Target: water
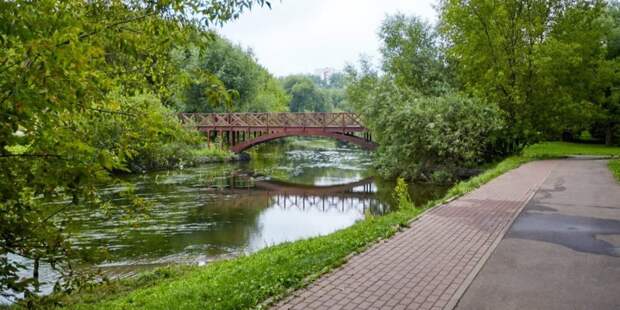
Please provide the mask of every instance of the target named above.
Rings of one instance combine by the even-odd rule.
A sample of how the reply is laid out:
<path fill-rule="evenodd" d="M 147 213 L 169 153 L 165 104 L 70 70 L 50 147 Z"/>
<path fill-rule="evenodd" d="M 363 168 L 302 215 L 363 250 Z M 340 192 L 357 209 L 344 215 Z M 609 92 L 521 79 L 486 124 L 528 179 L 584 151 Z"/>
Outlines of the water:
<path fill-rule="evenodd" d="M 326 140 L 306 140 L 266 144 L 253 149 L 251 162 L 216 164 L 126 177 L 123 184 L 100 189 L 113 205 L 107 213 L 99 209 L 74 208 L 62 215 L 63 219 L 71 219 L 72 224 L 67 229 L 75 235 L 74 242 L 83 247 L 105 247 L 108 253 L 105 262 L 96 265 L 109 275 L 116 276 L 130 275 L 138 271 L 172 263 L 207 264 L 211 261 L 256 251 L 267 246 L 330 233 L 349 226 L 362 219 L 369 213 L 379 215 L 391 210 L 393 182 L 373 178 L 369 153 L 365 151 Z M 152 207 L 146 216 L 127 216 L 128 199 L 118 195 L 132 185 L 136 194 L 150 202 Z M 410 189 L 413 200 L 418 204 L 442 195 L 446 188 L 411 184 Z M 41 278 L 51 280 L 55 275 L 44 269 Z"/>

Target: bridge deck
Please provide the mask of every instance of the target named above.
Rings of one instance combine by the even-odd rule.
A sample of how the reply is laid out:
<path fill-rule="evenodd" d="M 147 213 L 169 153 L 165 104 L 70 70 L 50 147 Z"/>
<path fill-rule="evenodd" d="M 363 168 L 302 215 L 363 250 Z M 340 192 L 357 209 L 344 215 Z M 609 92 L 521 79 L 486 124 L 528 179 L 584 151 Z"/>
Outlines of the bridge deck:
<path fill-rule="evenodd" d="M 186 126 L 194 127 L 206 133 L 209 144 L 212 137 L 220 136 L 220 141 L 230 146 L 230 150 L 237 153 L 258 144 L 289 136 L 319 136 L 332 138 L 358 145 L 366 149 L 372 149 L 376 147 L 368 130 L 363 124 L 358 113 L 342 112 L 333 113 L 325 112 L 299 113 L 280 112 L 282 113 L 182 113 L 178 116 Z"/>
<path fill-rule="evenodd" d="M 263 130 L 268 129 L 274 130 L 280 128 L 292 129 L 309 128 L 338 130 L 339 131 L 345 130 L 349 132 L 358 131 L 367 131 L 367 129 L 362 123 L 358 114 L 346 112 L 333 113 L 325 112 L 293 113 L 287 112 L 282 112 L 278 113 L 181 113 L 180 117 L 183 122 L 203 130 L 236 129 L 240 130 L 255 129 Z"/>

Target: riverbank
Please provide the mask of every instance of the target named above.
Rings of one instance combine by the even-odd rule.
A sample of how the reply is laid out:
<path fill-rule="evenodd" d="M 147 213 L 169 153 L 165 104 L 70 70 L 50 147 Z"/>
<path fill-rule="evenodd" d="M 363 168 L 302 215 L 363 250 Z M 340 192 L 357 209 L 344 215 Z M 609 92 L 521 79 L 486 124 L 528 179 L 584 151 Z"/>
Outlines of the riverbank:
<path fill-rule="evenodd" d="M 143 173 L 155 171 L 177 169 L 187 167 L 192 167 L 205 164 L 233 162 L 242 162 L 251 160 L 254 149 L 248 150 L 250 152 L 234 153 L 216 143 L 208 145 L 201 145 L 197 148 L 191 149 L 181 158 L 170 158 L 159 163 L 152 167 L 143 167 L 135 166 L 130 168 L 133 173 Z M 278 143 L 283 144 L 287 143 L 293 147 L 299 149 L 307 149 L 324 150 L 336 147 L 337 142 L 329 140 L 312 138 L 292 139 L 281 139 Z"/>
<path fill-rule="evenodd" d="M 135 278 L 107 283 L 72 296 L 65 296 L 60 299 L 61 303 L 71 308 L 84 309 L 137 308 L 167 309 L 179 305 L 199 308 L 207 304 L 212 308 L 220 309 L 253 307 L 279 298 L 292 290 L 303 286 L 314 279 L 345 262 L 351 254 L 360 252 L 377 241 L 391 236 L 426 209 L 436 206 L 473 190 L 502 174 L 534 159 L 576 155 L 584 155 L 582 145 L 561 144 L 565 153 L 556 152 L 557 144 L 551 144 L 547 147 L 553 150 L 548 152 L 546 147 L 528 148 L 523 155 L 508 158 L 488 168 L 484 173 L 456 185 L 441 199 L 429 203 L 416 209 L 405 208 L 382 217 L 370 217 L 351 226 L 329 235 L 284 244 L 264 249 L 253 254 L 226 261 L 217 262 L 203 267 L 169 267 L 143 274 Z M 620 156 L 620 148 L 598 147 L 596 155 Z"/>

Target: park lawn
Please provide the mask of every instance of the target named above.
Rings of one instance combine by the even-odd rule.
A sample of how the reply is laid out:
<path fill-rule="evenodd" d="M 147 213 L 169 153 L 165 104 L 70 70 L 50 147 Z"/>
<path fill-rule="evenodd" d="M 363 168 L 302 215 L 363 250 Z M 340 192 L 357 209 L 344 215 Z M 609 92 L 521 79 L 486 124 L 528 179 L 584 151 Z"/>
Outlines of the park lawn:
<path fill-rule="evenodd" d="M 526 148 L 523 152 L 523 156 L 534 158 L 546 158 L 561 157 L 575 155 L 584 155 L 605 156 L 620 157 L 620 147 L 613 147 L 595 144 L 583 144 L 563 142 L 544 142 L 538 144 L 532 145 Z"/>
<path fill-rule="evenodd" d="M 389 238 L 425 210 L 476 189 L 494 178 L 531 160 L 577 155 L 620 155 L 620 148 L 552 142 L 529 146 L 522 155 L 510 157 L 490 166 L 485 172 L 468 180 L 460 182 L 451 188 L 443 199 L 431 202 L 419 208 L 408 207 L 380 217 L 369 216 L 364 220 L 332 234 L 269 247 L 250 255 L 212 263 L 204 267 L 169 267 L 144 274 L 134 279 L 114 281 L 74 295 L 65 297 L 62 301 L 71 309 L 131 309 L 135 308 L 154 309 L 234 309 L 249 308 L 265 305 L 308 283 L 319 276 L 344 263 L 351 254 L 359 253 L 380 239 Z M 620 160 L 609 166 L 618 171 Z"/>

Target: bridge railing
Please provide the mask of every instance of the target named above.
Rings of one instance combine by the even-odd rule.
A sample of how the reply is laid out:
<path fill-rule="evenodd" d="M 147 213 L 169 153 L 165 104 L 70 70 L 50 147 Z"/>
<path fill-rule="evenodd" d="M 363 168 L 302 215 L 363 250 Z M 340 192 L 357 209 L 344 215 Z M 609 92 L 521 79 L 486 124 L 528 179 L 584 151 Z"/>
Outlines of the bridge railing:
<path fill-rule="evenodd" d="M 229 128 L 233 127 L 240 128 L 275 128 L 279 127 L 286 128 L 343 128 L 360 129 L 365 128 L 361 121 L 359 114 L 347 112 L 336 113 L 326 112 L 314 112 L 298 113 L 282 112 L 280 113 L 180 113 L 179 116 L 182 122 L 188 125 L 199 127 L 216 128 Z"/>

